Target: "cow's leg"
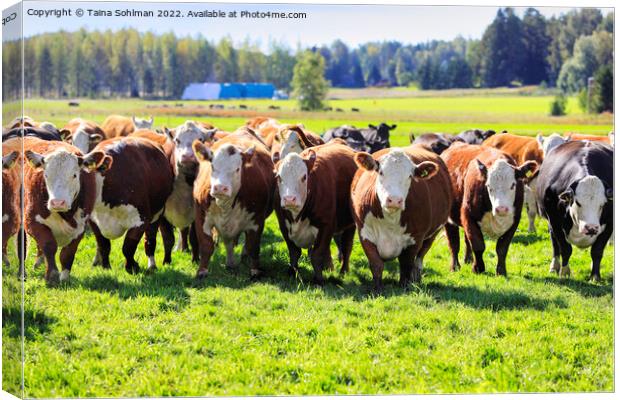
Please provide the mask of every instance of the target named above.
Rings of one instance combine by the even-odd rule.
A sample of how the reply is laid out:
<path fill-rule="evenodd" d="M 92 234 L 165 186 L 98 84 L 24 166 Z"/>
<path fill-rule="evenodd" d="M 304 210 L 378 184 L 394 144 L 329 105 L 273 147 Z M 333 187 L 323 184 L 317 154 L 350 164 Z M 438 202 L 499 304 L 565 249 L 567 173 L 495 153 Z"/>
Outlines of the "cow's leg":
<path fill-rule="evenodd" d="M 180 230 L 180 239 L 179 243 L 178 250 L 182 251 L 187 252 L 190 250 L 188 243 L 188 239 L 190 230 L 189 226 Z"/>
<path fill-rule="evenodd" d="M 257 278 L 262 275 L 262 271 L 260 267 L 260 244 L 263 231 L 264 227 L 264 222 L 259 224 L 256 230 L 245 231 L 245 247 L 246 253 L 249 258 L 250 266 L 250 274 L 251 278 Z"/>
<path fill-rule="evenodd" d="M 561 234 L 556 236 L 559 244 L 562 257 L 562 262 L 560 270 L 560 277 L 570 277 L 571 273 L 570 269 L 569 262 L 572 252 L 572 245 L 566 240 L 565 236 Z"/>
<path fill-rule="evenodd" d="M 291 275 L 295 275 L 298 273 L 299 259 L 301 255 L 302 251 L 295 243 L 288 238 L 288 235 L 284 234 L 285 243 L 286 243 L 289 255 L 289 259 L 290 265 L 289 272 Z"/>
<path fill-rule="evenodd" d="M 506 259 L 510 244 L 518 227 L 519 220 L 516 220 L 512 227 L 499 238 L 496 243 L 497 264 L 496 271 L 496 275 L 500 275 L 507 276 L 506 263 Z"/>
<path fill-rule="evenodd" d="M 37 251 L 36 259 L 35 260 L 34 265 L 33 265 L 35 269 L 40 267 L 40 266 L 44 264 L 45 260 L 44 253 L 41 247 L 38 243 L 36 243 Z"/>
<path fill-rule="evenodd" d="M 5 234 L 5 230 L 2 231 L 4 231 L 2 237 L 2 252 L 3 266 L 6 268 L 10 267 L 10 262 L 8 258 L 7 247 L 8 247 L 9 235 Z"/>
<path fill-rule="evenodd" d="M 236 241 L 231 239 L 223 239 L 224 245 L 225 245 L 226 255 L 226 269 L 233 271 L 236 269 L 237 265 L 235 258 L 234 250 L 236 243 Z"/>
<path fill-rule="evenodd" d="M 70 277 L 71 270 L 78 247 L 79 244 L 84 234 L 82 234 L 75 239 L 66 246 L 61 249 L 59 259 L 60 257 L 60 263 L 62 267 L 62 270 L 60 274 L 60 282 L 68 281 Z"/>
<path fill-rule="evenodd" d="M 472 247 L 470 242 L 467 237 L 466 235 L 464 239 L 466 249 L 465 250 L 464 263 L 469 264 L 473 263 L 473 256 Z"/>
<path fill-rule="evenodd" d="M 379 255 L 377 248 L 375 244 L 365 239 L 361 240 L 362 247 L 368 259 L 373 277 L 374 288 L 375 292 L 381 293 L 383 290 L 382 275 L 384 268 L 384 262 Z"/>
<path fill-rule="evenodd" d="M 613 232 L 613 228 L 607 227 L 599 236 L 593 244 L 591 248 L 591 260 L 592 258 L 591 273 L 589 279 L 597 282 L 601 280 L 600 271 L 600 265 L 603 255 L 605 247 L 611 236 Z"/>
<path fill-rule="evenodd" d="M 485 246 L 484 238 L 479 226 L 476 222 L 469 219 L 464 219 L 463 223 L 466 240 L 469 240 L 474 254 L 474 263 L 472 269 L 474 273 L 482 273 L 485 271 L 485 267 L 483 257 Z"/>
<path fill-rule="evenodd" d="M 46 226 L 40 224 L 37 234 L 36 241 L 44 256 L 46 265 L 45 280 L 48 285 L 56 285 L 59 281 L 59 274 L 55 258 L 58 247 L 53 235 Z"/>
<path fill-rule="evenodd" d="M 144 245 L 145 253 L 148 258 L 148 266 L 146 272 L 149 273 L 153 273 L 157 268 L 155 257 L 156 246 L 157 240 L 158 222 L 153 222 L 155 223 L 145 224 L 144 229 Z"/>
<path fill-rule="evenodd" d="M 111 245 L 110 240 L 104 237 L 98 227 L 95 223 L 91 221 L 90 224 L 91 229 L 95 237 L 97 244 L 97 252 L 94 260 L 93 261 L 93 266 L 100 265 L 106 269 L 111 269 L 109 258 L 110 253 L 111 249 Z"/>
<path fill-rule="evenodd" d="M 125 236 L 122 248 L 122 251 L 126 261 L 125 266 L 126 271 L 131 274 L 137 274 L 140 269 L 138 264 L 134 258 L 137 247 L 144 232 L 144 225 L 139 227 L 133 228 L 128 230 Z M 150 256 L 149 258 L 149 265 L 150 263 Z"/>
<path fill-rule="evenodd" d="M 400 277 L 399 284 L 404 288 L 410 284 L 412 280 L 416 283 L 420 281 L 420 272 L 416 266 L 415 261 L 417 254 L 418 250 L 420 246 L 412 245 L 404 249 L 398 257 L 400 270 Z"/>
<path fill-rule="evenodd" d="M 537 206 L 535 194 L 533 188 L 528 185 L 524 185 L 524 200 L 526 207 L 529 224 L 528 227 L 528 233 L 535 233 L 536 231 L 535 223 L 535 219 L 537 215 Z"/>
<path fill-rule="evenodd" d="M 310 257 L 314 271 L 313 282 L 319 285 L 324 285 L 323 270 L 328 263 L 331 262 L 330 243 L 333 236 L 333 229 L 320 229 L 313 245 Z"/>
<path fill-rule="evenodd" d="M 549 225 L 549 232 L 552 244 L 553 252 L 553 257 L 550 266 L 549 272 L 558 274 L 560 272 L 561 264 L 561 250 L 559 242 L 550 224 Z"/>
<path fill-rule="evenodd" d="M 419 269 L 421 275 L 423 268 L 423 264 L 424 258 L 427 253 L 430 249 L 434 241 L 440 230 L 431 235 L 432 236 L 428 238 L 423 241 L 421 246 L 416 255 L 414 262 L 414 268 Z"/>
<path fill-rule="evenodd" d="M 193 222 L 190 227 L 189 238 L 190 243 L 191 247 L 192 258 L 192 262 L 197 263 L 199 262 L 199 247 L 196 230 L 196 226 Z"/>
<path fill-rule="evenodd" d="M 159 230 L 161 235 L 164 248 L 164 255 L 163 264 L 171 264 L 171 256 L 174 244 L 175 243 L 174 228 L 169 221 L 162 217 L 159 223 Z"/>
<path fill-rule="evenodd" d="M 341 264 L 340 274 L 343 275 L 349 271 L 350 256 L 352 251 L 353 243 L 356 229 L 354 225 L 352 227 L 344 231 L 340 234 L 340 238 L 339 257 Z"/>
<path fill-rule="evenodd" d="M 338 251 L 338 260 L 341 264 L 343 260 L 342 245 L 343 238 L 342 237 L 343 233 L 338 233 L 333 236 L 333 239 L 336 244 Z"/>
<path fill-rule="evenodd" d="M 446 235 L 451 253 L 452 257 L 451 267 L 450 270 L 454 272 L 460 269 L 460 264 L 458 258 L 460 242 L 459 235 L 459 227 L 456 225 L 450 223 L 446 223 L 445 227 Z"/>
<path fill-rule="evenodd" d="M 207 277 L 210 259 L 214 251 L 215 243 L 212 235 L 212 231 L 211 227 L 206 227 L 206 231 L 205 233 L 204 216 L 204 212 L 197 207 L 196 208 L 196 218 L 195 223 L 196 229 L 195 229 L 198 241 L 198 245 L 200 254 L 200 260 L 199 267 L 196 274 L 196 279 L 201 280 Z"/>

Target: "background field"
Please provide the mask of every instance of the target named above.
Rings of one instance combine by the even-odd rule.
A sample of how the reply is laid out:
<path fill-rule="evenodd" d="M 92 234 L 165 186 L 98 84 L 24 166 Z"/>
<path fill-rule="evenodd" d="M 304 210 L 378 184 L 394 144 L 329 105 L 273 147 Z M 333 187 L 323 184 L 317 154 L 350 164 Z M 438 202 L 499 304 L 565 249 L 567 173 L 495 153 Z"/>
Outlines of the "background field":
<path fill-rule="evenodd" d="M 236 276 L 224 271 L 224 248 L 220 246 L 215 254 L 209 279 L 199 285 L 193 279 L 196 269 L 188 254 L 174 252 L 172 266 L 161 267 L 154 276 L 125 274 L 119 240 L 113 242 L 112 271 L 91 267 L 96 241 L 90 234 L 82 241 L 69 284 L 47 289 L 42 278 L 43 268 L 33 269 L 33 245 L 27 261 L 29 277 L 25 283 L 25 393 L 27 397 L 312 394 L 359 393 L 445 393 L 535 391 L 613 391 L 613 245 L 606 249 L 601 271 L 602 283 L 587 283 L 590 266 L 589 251 L 573 249 L 572 278 L 564 281 L 547 272 L 552 251 L 544 221 L 537 220 L 537 234 L 528 234 L 525 214 L 508 254 L 508 279 L 493 276 L 496 259 L 493 242 L 487 240 L 487 273 L 476 276 L 466 264 L 460 272 L 449 273 L 449 250 L 442 234 L 427 257 L 421 286 L 405 290 L 398 287 L 398 263 L 390 262 L 384 275 L 386 290 L 382 297 L 371 294 L 372 278 L 363 252 L 356 239 L 350 273 L 341 278 L 333 271 L 323 289 L 310 285 L 311 269 L 307 256 L 302 257 L 300 278 L 287 275 L 288 255 L 273 214 L 268 220 L 260 257 L 268 277 L 252 283 L 245 265 Z M 245 104 L 256 110 L 225 110 L 209 116 L 208 102 L 155 102 L 116 100 L 94 101 L 82 100 L 79 108 L 68 108 L 65 102 L 27 101 L 24 112 L 38 120 L 48 120 L 61 125 L 75 115 L 100 121 L 110 113 L 155 115 L 156 125 L 176 126 L 189 118 L 212 121 L 222 129 L 234 129 L 253 114 L 266 114 L 269 103 L 283 108 L 268 113 L 285 121 L 302 122 L 317 132 L 344 123 L 390 122 L 399 124 L 392 145 L 406 145 L 408 132 L 442 131 L 454 133 L 472 126 L 527 134 L 573 131 L 605 134 L 612 129 L 612 116 L 584 116 L 572 98 L 567 117 L 547 117 L 550 97 L 501 92 L 439 93 L 430 97 L 408 93 L 408 97 L 362 92 L 362 97 L 376 95 L 376 99 L 356 98 L 344 90 L 331 95 L 347 99 L 330 101 L 331 107 L 360 108 L 361 113 L 299 113 L 292 102 L 251 101 L 217 102 L 227 106 Z M 4 346 L 19 347 L 19 327 L 17 298 L 3 300 Z M 17 290 L 15 258 L 12 252 L 13 267 L 3 269 L 5 293 Z M 19 370 L 4 369 L 6 382 L 18 379 Z M 141 245 L 136 255 L 143 269 L 147 261 Z M 6 366 L 14 354 L 4 352 Z M 162 259 L 160 241 L 156 258 Z"/>

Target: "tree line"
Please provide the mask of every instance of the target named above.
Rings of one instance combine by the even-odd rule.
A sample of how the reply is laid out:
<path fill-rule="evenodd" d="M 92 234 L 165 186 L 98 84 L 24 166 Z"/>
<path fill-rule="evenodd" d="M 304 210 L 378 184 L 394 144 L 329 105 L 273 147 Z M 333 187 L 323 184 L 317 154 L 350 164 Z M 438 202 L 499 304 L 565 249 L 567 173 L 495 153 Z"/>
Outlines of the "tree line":
<path fill-rule="evenodd" d="M 373 42 L 351 48 L 338 39 L 330 45 L 296 50 L 279 43 L 271 43 L 265 52 L 249 40 L 235 44 L 230 37 L 214 42 L 200 36 L 178 38 L 172 33 L 163 34 L 141 33 L 132 29 L 97 31 L 56 32 L 29 37 L 24 40 L 24 96 L 29 97 L 64 98 L 69 97 L 116 97 L 174 98 L 181 95 L 186 85 L 192 82 L 270 82 L 280 89 L 290 92 L 295 65 L 307 50 L 320 54 L 323 59 L 323 76 L 332 87 L 403 86 L 415 84 L 424 89 L 487 87 L 533 84 L 556 86 L 567 92 L 580 92 L 586 87 L 588 77 L 601 73 L 600 69 L 606 67 L 613 72 L 613 12 L 604 16 L 598 9 L 578 9 L 556 17 L 546 18 L 534 8 L 528 8 L 520 18 L 512 8 L 501 8 L 480 39 L 456 38 L 450 41 L 434 41 L 416 44 L 405 44 L 395 41 Z M 4 43 L 3 72 L 3 98 L 17 98 L 20 94 L 20 42 Z"/>

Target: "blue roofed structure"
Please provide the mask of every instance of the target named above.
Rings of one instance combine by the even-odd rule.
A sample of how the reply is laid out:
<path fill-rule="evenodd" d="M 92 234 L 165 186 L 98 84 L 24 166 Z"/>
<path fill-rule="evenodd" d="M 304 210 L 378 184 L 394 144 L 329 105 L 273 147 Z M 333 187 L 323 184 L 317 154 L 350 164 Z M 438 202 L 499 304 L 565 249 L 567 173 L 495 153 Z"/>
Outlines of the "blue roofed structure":
<path fill-rule="evenodd" d="M 210 83 L 191 83 L 185 89 L 182 96 L 182 100 L 214 100 L 223 99 L 272 98 L 275 92 L 275 88 L 273 84 L 269 83 Z"/>

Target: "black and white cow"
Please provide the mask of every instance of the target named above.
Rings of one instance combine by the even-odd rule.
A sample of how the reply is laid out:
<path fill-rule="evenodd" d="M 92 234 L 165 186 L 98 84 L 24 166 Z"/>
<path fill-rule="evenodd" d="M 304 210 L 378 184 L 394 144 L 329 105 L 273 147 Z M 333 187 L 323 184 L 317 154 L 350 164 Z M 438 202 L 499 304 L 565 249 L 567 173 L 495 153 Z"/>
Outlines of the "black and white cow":
<path fill-rule="evenodd" d="M 480 129 L 470 129 L 462 132 L 457 135 L 457 137 L 459 140 L 469 144 L 481 144 L 487 139 L 495 134 L 496 132 L 492 130 L 488 130 L 484 131 Z"/>
<path fill-rule="evenodd" d="M 570 276 L 569 260 L 572 252 L 572 245 L 582 248 L 591 247 L 591 256 L 592 262 L 590 279 L 600 280 L 600 264 L 604 249 L 613 232 L 613 151 L 610 146 L 594 142 L 571 141 L 557 147 L 546 156 L 539 173 L 537 187 L 537 198 L 540 214 L 548 220 L 553 248 L 553 256 L 550 271 L 559 272 L 560 276 Z"/>

